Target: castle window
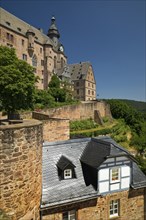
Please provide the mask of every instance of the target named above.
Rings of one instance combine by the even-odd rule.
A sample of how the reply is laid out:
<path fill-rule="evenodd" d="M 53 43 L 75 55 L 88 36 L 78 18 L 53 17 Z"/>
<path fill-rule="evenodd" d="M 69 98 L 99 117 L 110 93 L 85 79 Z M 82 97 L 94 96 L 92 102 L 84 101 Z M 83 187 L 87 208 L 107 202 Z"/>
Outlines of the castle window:
<path fill-rule="evenodd" d="M 10 22 L 6 21 L 6 24 L 9 26 L 11 26 Z"/>
<path fill-rule="evenodd" d="M 90 95 L 90 90 L 88 90 L 88 95 Z"/>
<path fill-rule="evenodd" d="M 63 215 L 63 220 L 76 220 L 77 219 L 76 216 L 76 210 L 70 210 L 72 211 L 64 212 Z"/>
<path fill-rule="evenodd" d="M 42 48 L 40 48 L 40 53 L 42 53 Z"/>
<path fill-rule="evenodd" d="M 44 66 L 44 60 L 41 60 L 41 66 Z"/>
<path fill-rule="evenodd" d="M 119 200 L 114 200 L 110 201 L 110 218 L 116 217 L 119 216 Z"/>
<path fill-rule="evenodd" d="M 13 47 L 13 45 L 8 43 L 7 42 L 7 46 L 11 48 Z"/>
<path fill-rule="evenodd" d="M 110 181 L 111 183 L 115 182 L 119 182 L 120 180 L 120 168 L 114 168 L 110 170 Z"/>
<path fill-rule="evenodd" d="M 26 54 L 22 54 L 22 59 L 26 61 L 27 61 L 27 55 Z"/>
<path fill-rule="evenodd" d="M 37 65 L 37 58 L 35 54 L 32 58 L 32 65 L 36 67 Z"/>
<path fill-rule="evenodd" d="M 24 40 L 22 38 L 22 46 L 24 46 Z"/>
<path fill-rule="evenodd" d="M 94 95 L 94 91 L 92 91 L 92 95 Z"/>
<path fill-rule="evenodd" d="M 63 67 L 64 61 L 63 63 L 63 58 L 61 58 L 61 67 Z"/>
<path fill-rule="evenodd" d="M 11 41 L 12 43 L 13 41 L 13 35 L 9 33 L 7 33 L 7 40 Z"/>
<path fill-rule="evenodd" d="M 64 172 L 64 179 L 68 179 L 72 178 L 72 170 L 70 169 L 65 169 Z"/>
<path fill-rule="evenodd" d="M 77 94 L 79 94 L 79 89 L 77 89 Z"/>
<path fill-rule="evenodd" d="M 77 88 L 79 86 L 79 82 L 77 82 L 76 84 Z"/>
<path fill-rule="evenodd" d="M 54 58 L 54 68 L 56 68 L 57 60 L 56 55 Z"/>

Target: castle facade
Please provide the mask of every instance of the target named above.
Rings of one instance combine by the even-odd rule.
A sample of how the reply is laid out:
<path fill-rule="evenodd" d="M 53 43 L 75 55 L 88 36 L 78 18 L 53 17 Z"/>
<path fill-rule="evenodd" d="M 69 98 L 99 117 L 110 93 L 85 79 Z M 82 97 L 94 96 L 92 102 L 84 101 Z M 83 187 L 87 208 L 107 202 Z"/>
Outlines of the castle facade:
<path fill-rule="evenodd" d="M 78 64 L 73 64 L 71 65 L 67 64 L 67 57 L 65 54 L 64 47 L 60 41 L 60 34 L 56 25 L 55 18 L 56 17 L 52 17 L 50 27 L 47 34 L 48 35 L 44 34 L 42 28 L 38 29 L 23 21 L 0 7 L 0 12 L 1 16 L 0 21 L 0 45 L 6 46 L 15 48 L 18 58 L 24 60 L 32 66 L 34 67 L 34 74 L 40 78 L 35 86 L 39 89 L 47 89 L 50 81 L 53 74 L 57 74 L 60 79 L 69 82 L 71 89 L 73 86 L 74 93 L 74 97 L 78 99 L 83 101 L 92 100 L 96 100 L 96 83 L 94 74 L 92 66 L 90 62 L 82 62 Z"/>

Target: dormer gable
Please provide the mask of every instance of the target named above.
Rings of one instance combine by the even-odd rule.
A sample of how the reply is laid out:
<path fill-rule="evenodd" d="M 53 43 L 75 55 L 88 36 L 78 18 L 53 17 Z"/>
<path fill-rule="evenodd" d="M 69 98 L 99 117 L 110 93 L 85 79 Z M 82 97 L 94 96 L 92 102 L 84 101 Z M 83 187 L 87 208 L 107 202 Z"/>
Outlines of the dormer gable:
<path fill-rule="evenodd" d="M 116 143 L 111 139 L 110 138 L 106 139 L 91 138 L 91 140 L 87 145 L 82 154 L 80 160 L 81 161 L 84 180 L 87 186 L 91 184 L 100 194 L 109 193 L 116 191 L 120 191 L 122 190 L 129 189 L 130 185 L 132 181 L 132 165 L 135 160 L 133 156 L 128 152 Z"/>
<path fill-rule="evenodd" d="M 57 163 L 58 173 L 59 178 L 60 180 L 69 179 L 76 178 L 75 169 L 75 165 L 66 157 L 62 155 Z"/>

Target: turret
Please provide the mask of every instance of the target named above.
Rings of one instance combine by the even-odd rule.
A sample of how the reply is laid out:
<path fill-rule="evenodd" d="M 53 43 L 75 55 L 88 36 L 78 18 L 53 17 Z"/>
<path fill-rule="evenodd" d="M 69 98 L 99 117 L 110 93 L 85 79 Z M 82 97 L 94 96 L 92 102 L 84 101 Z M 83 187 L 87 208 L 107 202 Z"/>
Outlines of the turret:
<path fill-rule="evenodd" d="M 58 45 L 60 35 L 55 23 L 55 17 L 53 16 L 51 20 L 51 25 L 48 31 L 48 34 L 47 35 L 51 38 L 53 42 L 55 47 Z"/>
<path fill-rule="evenodd" d="M 30 55 L 31 57 L 33 55 L 34 49 L 34 38 L 35 34 L 33 30 L 32 29 L 28 29 L 27 33 L 26 34 L 27 38 L 28 36 L 28 52 Z"/>

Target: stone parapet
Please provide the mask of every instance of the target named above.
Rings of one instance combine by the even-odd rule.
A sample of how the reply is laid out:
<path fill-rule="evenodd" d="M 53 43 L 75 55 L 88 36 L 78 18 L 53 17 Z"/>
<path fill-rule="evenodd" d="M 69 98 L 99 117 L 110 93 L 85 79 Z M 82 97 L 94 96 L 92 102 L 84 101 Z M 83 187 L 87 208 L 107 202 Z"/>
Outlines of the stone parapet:
<path fill-rule="evenodd" d="M 41 120 L 43 124 L 43 140 L 46 141 L 51 141 L 49 142 L 56 141 L 67 140 L 71 137 L 70 136 L 69 119 L 51 118 L 50 119 L 49 115 L 37 112 L 33 112 L 32 117 L 38 120 Z"/>

